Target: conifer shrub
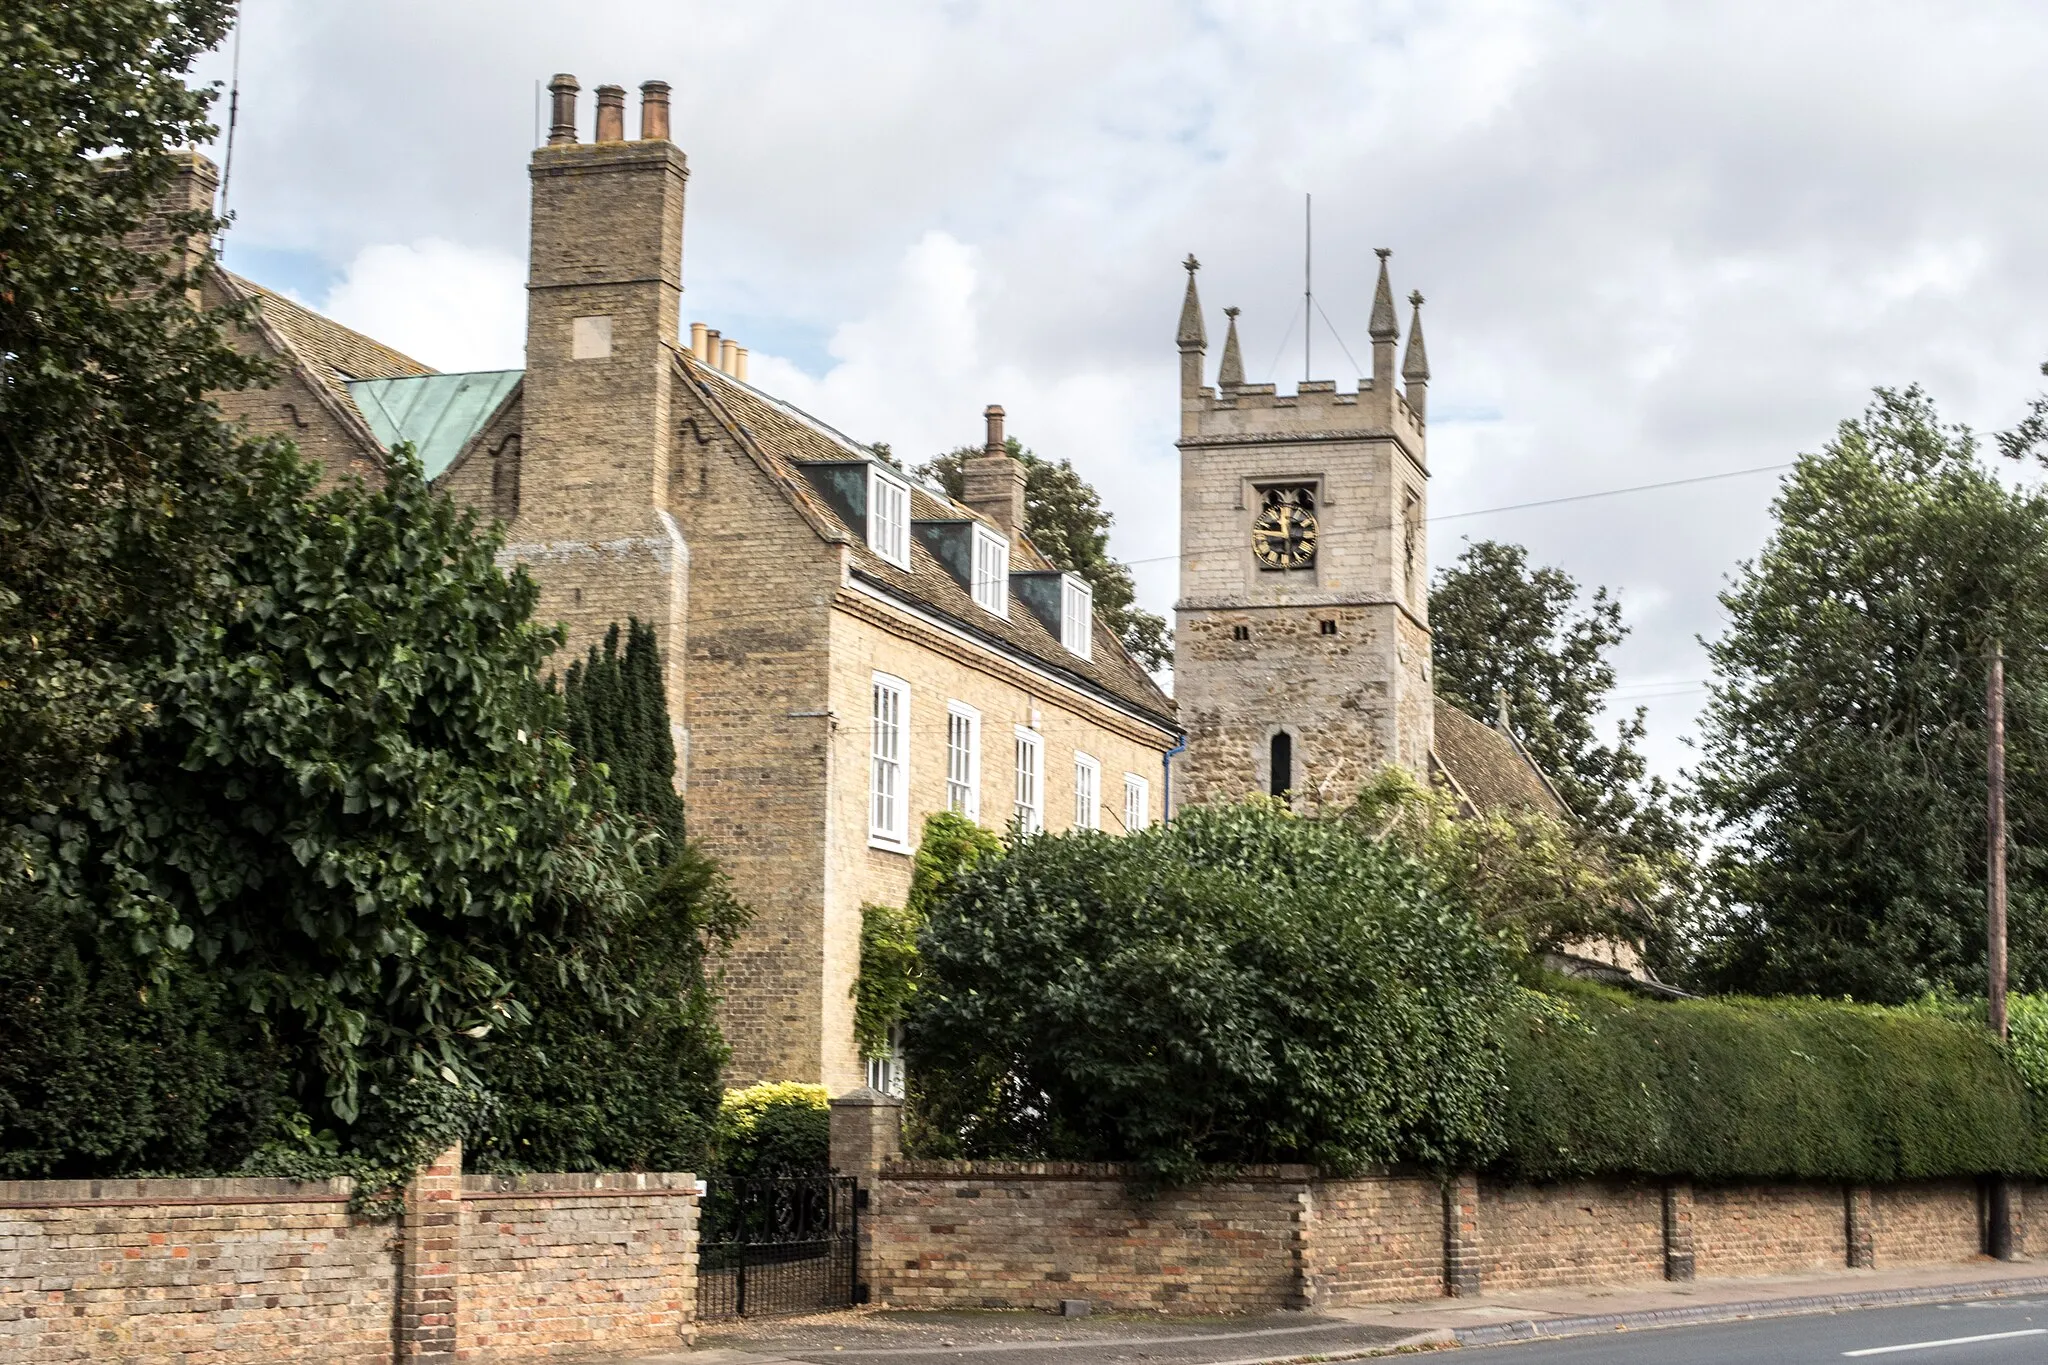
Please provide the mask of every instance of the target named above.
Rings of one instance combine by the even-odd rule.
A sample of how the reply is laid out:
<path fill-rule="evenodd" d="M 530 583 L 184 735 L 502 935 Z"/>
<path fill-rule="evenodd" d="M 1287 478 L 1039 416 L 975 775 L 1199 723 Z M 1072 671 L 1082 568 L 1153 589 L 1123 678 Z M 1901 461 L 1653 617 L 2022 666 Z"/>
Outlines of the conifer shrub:
<path fill-rule="evenodd" d="M 1191 809 L 1168 824 L 1120 837 L 1085 831 L 1020 839 L 962 873 L 934 903 L 920 941 L 924 978 L 905 1018 L 915 1137 L 922 1155 L 1128 1161 L 1149 1181 L 1184 1182 L 1217 1165 L 1308 1161 L 1339 1172 L 1392 1161 L 1468 1167 L 1494 1155 L 1493 1112 L 1503 1085 L 1496 1028 L 1509 988 L 1502 954 L 1470 914 L 1442 900 L 1414 862 L 1345 821 L 1300 819 L 1271 801 Z"/>
<path fill-rule="evenodd" d="M 1495 1169 L 1513 1178 L 1544 1180 L 1594 1175 L 1674 1176 L 1701 1180 L 1776 1179 L 1875 1184 L 1908 1179 L 1993 1173 L 2024 1174 L 2042 1170 L 2033 1095 L 2005 1052 L 1985 1029 L 1920 1011 L 1801 999 L 1718 999 L 1654 1003 L 1583 983 L 1551 983 L 1544 992 L 1523 991 L 1507 1028 L 1506 1098 L 1500 1116 L 1502 1150 Z"/>
<path fill-rule="evenodd" d="M 685 830 L 684 804 L 674 787 L 676 757 L 655 628 L 630 617 L 622 651 L 620 628 L 615 622 L 608 629 L 601 649 L 592 645 L 585 659 L 570 664 L 563 685 L 567 739 L 580 758 L 589 763 L 603 764 L 621 809 L 633 814 L 658 843 L 651 863 L 661 864 L 682 847 Z"/>

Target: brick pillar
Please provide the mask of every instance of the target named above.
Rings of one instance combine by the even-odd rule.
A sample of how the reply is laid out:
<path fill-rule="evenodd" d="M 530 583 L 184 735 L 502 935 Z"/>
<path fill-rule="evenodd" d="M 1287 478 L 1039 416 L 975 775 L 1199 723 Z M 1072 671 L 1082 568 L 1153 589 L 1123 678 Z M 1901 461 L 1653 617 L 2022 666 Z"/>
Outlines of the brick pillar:
<path fill-rule="evenodd" d="M 1689 1181 L 1674 1181 L 1666 1183 L 1662 1192 L 1662 1217 L 1665 1279 L 1673 1281 L 1692 1281 L 1695 1275 L 1693 1188 Z"/>
<path fill-rule="evenodd" d="M 1316 1228 L 1315 1185 L 1309 1182 L 1301 1185 L 1293 1194 L 1291 1215 L 1290 1254 L 1293 1264 L 1292 1273 L 1293 1289 L 1286 1307 L 1298 1310 L 1314 1310 L 1323 1298 L 1323 1280 L 1316 1262 Z"/>
<path fill-rule="evenodd" d="M 1875 1205 L 1872 1190 L 1865 1186 L 1852 1186 L 1845 1189 L 1845 1216 L 1846 1262 L 1850 1268 L 1869 1269 L 1875 1267 Z"/>
<path fill-rule="evenodd" d="M 1444 1278 L 1446 1294 L 1453 1297 L 1475 1297 L 1483 1291 L 1480 1262 L 1479 1187 L 1477 1174 L 1465 1173 L 1450 1178 L 1443 1184 Z"/>
<path fill-rule="evenodd" d="M 857 1179 L 856 1210 L 859 1232 L 856 1252 L 860 1266 L 854 1295 L 856 1302 L 867 1303 L 871 1285 L 875 1282 L 872 1214 L 879 1211 L 879 1177 L 884 1163 L 901 1155 L 902 1101 L 866 1085 L 830 1101 L 829 1132 L 829 1158 L 831 1167 L 837 1174 Z"/>
<path fill-rule="evenodd" d="M 456 1358 L 461 1248 L 461 1213 L 462 1149 L 458 1143 L 440 1155 L 405 1187 L 401 1227 L 401 1262 L 395 1356 L 405 1361 L 452 1361 Z"/>
<path fill-rule="evenodd" d="M 884 1161 L 901 1155 L 902 1101 L 865 1085 L 830 1101 L 829 1138 L 829 1160 L 834 1172 L 859 1178 L 863 1189 L 870 1188 Z"/>

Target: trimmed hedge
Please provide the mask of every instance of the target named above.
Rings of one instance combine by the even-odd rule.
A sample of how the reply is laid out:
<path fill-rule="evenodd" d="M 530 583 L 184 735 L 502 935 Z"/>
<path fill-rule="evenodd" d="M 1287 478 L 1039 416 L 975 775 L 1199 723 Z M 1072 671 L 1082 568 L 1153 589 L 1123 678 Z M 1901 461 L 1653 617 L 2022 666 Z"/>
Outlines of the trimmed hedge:
<path fill-rule="evenodd" d="M 1573 983 L 1523 993 L 1503 1033 L 1508 1059 L 1500 1173 L 1529 1181 L 1612 1174 L 1689 1177 L 1702 1180 L 1783 1179 L 1860 1183 L 1984 1173 L 2033 1174 L 2048 1168 L 2034 1113 L 2038 1102 L 2004 1051 L 1984 1029 L 1921 1011 L 1799 1000 L 1724 999 L 1651 1003 L 1602 988 Z"/>

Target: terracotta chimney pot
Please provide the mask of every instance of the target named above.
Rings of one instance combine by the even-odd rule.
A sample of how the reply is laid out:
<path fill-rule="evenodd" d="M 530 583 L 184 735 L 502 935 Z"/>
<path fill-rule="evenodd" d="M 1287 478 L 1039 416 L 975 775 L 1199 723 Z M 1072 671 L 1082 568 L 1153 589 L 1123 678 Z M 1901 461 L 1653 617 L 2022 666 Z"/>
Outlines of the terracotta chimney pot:
<path fill-rule="evenodd" d="M 690 353 L 700 361 L 708 361 L 707 339 L 708 327 L 701 322 L 692 322 L 691 327 Z"/>
<path fill-rule="evenodd" d="M 670 85 L 661 81 L 646 81 L 640 87 L 642 97 L 641 112 L 641 140 L 668 140 L 670 136 Z"/>
<path fill-rule="evenodd" d="M 597 107 L 594 140 L 600 143 L 624 141 L 624 87 L 616 85 L 600 85 L 596 90 Z"/>

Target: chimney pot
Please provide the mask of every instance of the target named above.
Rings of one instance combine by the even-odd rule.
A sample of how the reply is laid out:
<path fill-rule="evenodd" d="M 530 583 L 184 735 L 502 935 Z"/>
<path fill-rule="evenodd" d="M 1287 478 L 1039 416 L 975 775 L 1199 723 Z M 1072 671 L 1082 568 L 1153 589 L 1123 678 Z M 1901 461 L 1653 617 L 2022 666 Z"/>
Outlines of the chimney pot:
<path fill-rule="evenodd" d="M 708 329 L 706 325 L 700 322 L 692 322 L 691 329 L 690 351 L 699 361 L 708 361 L 707 337 Z"/>
<path fill-rule="evenodd" d="M 596 117 L 594 141 L 601 143 L 624 141 L 624 86 L 607 84 L 596 87 Z"/>
<path fill-rule="evenodd" d="M 576 141 L 576 101 L 580 85 L 572 74 L 562 73 L 554 76 L 548 87 L 553 99 L 552 121 L 549 132 L 548 145 L 573 145 Z"/>
<path fill-rule="evenodd" d="M 1007 455 L 1004 430 L 1005 411 L 1000 405 L 990 404 L 985 409 L 987 432 L 985 450 L 990 455 Z"/>
<path fill-rule="evenodd" d="M 743 382 L 748 381 L 748 349 L 743 346 L 735 347 L 735 359 L 733 377 Z"/>
<path fill-rule="evenodd" d="M 720 370 L 730 376 L 735 374 L 736 354 L 739 349 L 736 342 L 728 338 L 720 338 L 720 353 L 717 363 Z"/>
<path fill-rule="evenodd" d="M 642 97 L 641 112 L 641 140 L 668 140 L 670 136 L 670 85 L 664 81 L 644 81 L 640 87 Z"/>

